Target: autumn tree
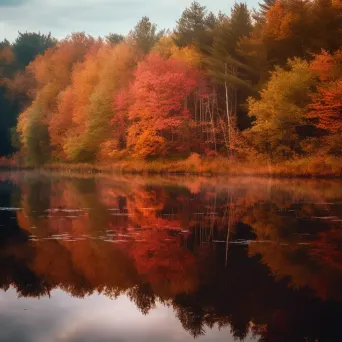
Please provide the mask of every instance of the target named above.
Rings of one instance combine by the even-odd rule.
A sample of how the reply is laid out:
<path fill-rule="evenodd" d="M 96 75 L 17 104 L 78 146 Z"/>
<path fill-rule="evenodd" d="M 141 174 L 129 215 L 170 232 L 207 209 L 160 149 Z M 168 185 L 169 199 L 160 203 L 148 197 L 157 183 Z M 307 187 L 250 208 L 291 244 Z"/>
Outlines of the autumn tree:
<path fill-rule="evenodd" d="M 285 65 L 288 58 L 292 57 L 311 58 L 311 53 L 319 53 L 322 48 L 332 52 L 339 48 L 341 42 L 340 25 L 342 12 L 341 8 L 331 0 L 318 0 L 312 1 L 292 0 L 284 1 L 278 1 L 266 12 L 266 20 L 263 25 L 261 31 L 262 39 L 267 46 L 269 57 L 273 64 L 278 64 Z"/>
<path fill-rule="evenodd" d="M 107 45 L 88 55 L 83 63 L 78 65 L 73 71 L 71 84 L 59 97 L 57 110 L 50 121 L 50 130 L 53 143 L 60 158 L 75 162 L 94 161 L 101 154 L 101 161 L 110 158 L 118 148 L 120 137 L 125 136 L 126 127 L 121 130 L 116 128 L 117 120 L 111 125 L 109 124 L 115 113 L 113 106 L 113 98 L 122 88 L 127 87 L 137 61 L 134 49 L 128 44 L 124 42 L 115 46 Z"/>
<path fill-rule="evenodd" d="M 292 0 L 281 0 L 277 1 L 269 0 L 259 3 L 259 11 L 255 12 L 253 16 L 256 22 L 250 35 L 242 39 L 239 44 L 239 50 L 245 61 L 255 72 L 251 79 L 258 89 L 261 89 L 268 80 L 271 71 L 276 65 L 285 66 L 287 62 L 288 58 L 298 57 L 310 60 L 313 58 L 313 53 L 320 53 L 321 49 L 325 49 L 330 52 L 336 51 L 341 45 L 341 35 L 340 31 L 341 13 L 341 7 L 336 1 L 328 0 L 316 0 L 312 1 Z"/>
<path fill-rule="evenodd" d="M 188 96 L 195 90 L 198 83 L 198 74 L 196 70 L 181 60 L 175 59 L 165 59 L 157 54 L 152 54 L 139 64 L 135 74 L 136 79 L 130 88 L 128 116 L 131 122 L 130 126 L 128 130 L 127 141 L 128 147 L 137 154 L 143 157 L 147 157 L 159 154 L 163 154 L 164 146 L 166 151 L 181 147 L 190 136 L 182 134 L 186 128 L 189 117 L 189 113 L 186 107 L 186 101 Z"/>
<path fill-rule="evenodd" d="M 127 127 L 120 126 L 122 118 L 117 117 L 117 121 L 112 121 L 112 125 L 108 124 L 117 114 L 113 108 L 113 97 L 128 86 L 132 78 L 132 73 L 135 68 L 137 61 L 137 57 L 133 49 L 128 45 L 124 43 L 115 48 L 104 52 L 100 61 L 100 67 L 98 71 L 99 75 L 99 82 L 90 97 L 90 104 L 88 108 L 88 116 L 87 129 L 83 138 L 86 150 L 90 152 L 94 159 L 102 147 L 102 160 L 108 158 L 106 155 L 106 144 L 110 143 L 114 147 L 119 148 L 125 136 L 125 131 Z"/>
<path fill-rule="evenodd" d="M 86 60 L 75 67 L 72 75 L 71 84 L 59 94 L 57 101 L 57 107 L 49 121 L 49 130 L 54 157 L 64 161 L 67 157 L 66 150 L 66 144 L 71 141 L 71 137 L 75 137 L 76 127 L 79 132 L 83 130 L 87 121 L 86 109 L 90 102 L 90 97 L 94 88 L 98 81 L 98 70 L 97 51 L 95 51 L 91 54 L 88 54 Z M 78 145 L 78 140 L 75 138 L 72 144 L 73 150 L 77 150 L 81 148 Z"/>
<path fill-rule="evenodd" d="M 300 137 L 297 131 L 299 127 L 305 124 L 305 119 L 306 107 L 310 102 L 310 90 L 314 83 L 314 78 L 307 62 L 299 59 L 295 59 L 288 62 L 288 70 L 278 67 L 272 72 L 271 77 L 265 88 L 260 93 L 260 100 L 256 99 L 250 98 L 248 102 L 249 108 L 249 115 L 255 119 L 253 126 L 246 134 L 252 143 L 253 147 L 259 152 L 267 154 L 273 158 L 287 158 L 292 157 L 295 153 L 300 151 Z"/>
<path fill-rule="evenodd" d="M 275 59 L 276 63 L 285 64 L 287 59 L 294 56 L 301 57 L 303 58 L 308 56 L 310 45 L 310 39 L 311 35 L 309 23 L 309 7 L 307 1 L 297 0 L 293 0 L 289 1 L 278 1 L 267 13 L 267 21 L 265 25 L 265 36 L 264 38 L 269 47 L 270 58 Z"/>
<path fill-rule="evenodd" d="M 175 44 L 173 35 L 163 35 L 153 48 L 151 52 L 160 54 L 164 58 L 168 59 L 170 58 L 174 58 L 182 60 L 186 62 L 190 65 L 196 67 L 200 67 L 202 58 L 202 54 L 196 47 L 192 46 L 179 47 Z"/>
<path fill-rule="evenodd" d="M 309 51 L 313 53 L 320 53 L 321 49 L 323 49 L 331 53 L 336 51 L 341 48 L 342 42 L 342 29 L 341 25 L 342 15 L 342 7 L 341 3 L 336 2 L 333 0 L 314 0 L 309 6 L 309 20 L 308 25 L 311 31 Z"/>
<path fill-rule="evenodd" d="M 309 106 L 308 118 L 313 122 L 315 126 L 325 131 L 328 135 L 327 140 L 332 152 L 339 154 L 341 153 L 342 116 L 342 50 L 338 50 L 335 54 L 331 55 L 324 51 L 320 55 L 316 55 L 314 60 L 310 65 L 311 70 L 318 79 L 317 91 L 311 92 L 312 102 Z"/>
<path fill-rule="evenodd" d="M 23 148 L 28 154 L 28 159 L 34 161 L 45 162 L 50 156 L 45 153 L 43 161 L 40 157 L 31 155 L 36 153 L 37 149 L 30 149 L 28 145 L 37 146 L 49 145 L 50 138 L 46 136 L 45 132 L 48 131 L 48 124 L 56 108 L 56 104 L 59 93 L 65 89 L 71 83 L 71 72 L 74 64 L 81 62 L 90 49 L 95 46 L 96 41 L 91 37 L 87 36 L 83 33 L 78 33 L 71 36 L 62 41 L 55 47 L 51 48 L 42 56 L 37 57 L 34 62 L 29 65 L 26 72 L 34 78 L 36 83 L 35 97 L 31 105 L 19 116 L 18 131 L 20 134 Z M 35 123 L 46 127 L 38 129 L 36 134 L 29 139 L 28 132 L 34 132 Z M 37 141 L 33 144 L 32 139 Z"/>

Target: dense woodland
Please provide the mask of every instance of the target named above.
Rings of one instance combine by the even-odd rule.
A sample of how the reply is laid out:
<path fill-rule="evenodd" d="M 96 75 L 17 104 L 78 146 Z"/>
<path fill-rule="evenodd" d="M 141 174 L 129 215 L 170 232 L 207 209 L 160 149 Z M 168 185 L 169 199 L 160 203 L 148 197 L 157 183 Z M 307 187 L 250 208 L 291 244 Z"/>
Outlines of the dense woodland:
<path fill-rule="evenodd" d="M 267 160 L 277 163 L 284 161 L 316 157 L 339 158 L 342 152 L 342 6 L 341 0 L 264 0 L 257 10 L 249 9 L 245 3 L 235 3 L 230 12 L 214 14 L 195 1 L 184 11 L 173 30 L 160 30 L 145 16 L 127 36 L 111 34 L 104 38 L 95 38 L 83 33 L 74 33 L 61 41 L 40 33 L 21 33 L 13 43 L 6 41 L 0 42 L 0 155 L 12 155 L 34 166 L 54 162 L 81 163 L 111 163 L 118 160 L 185 159 L 195 154 L 200 158 L 226 158 L 230 160 Z"/>

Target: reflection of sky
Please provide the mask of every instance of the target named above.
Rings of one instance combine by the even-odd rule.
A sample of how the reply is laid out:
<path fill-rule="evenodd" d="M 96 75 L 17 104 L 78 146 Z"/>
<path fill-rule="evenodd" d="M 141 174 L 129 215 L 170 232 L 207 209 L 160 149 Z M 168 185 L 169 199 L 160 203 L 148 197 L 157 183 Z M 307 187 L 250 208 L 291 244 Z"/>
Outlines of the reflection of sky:
<path fill-rule="evenodd" d="M 57 341 L 80 342 L 105 342 L 156 341 L 160 342 L 175 341 L 194 341 L 193 337 L 188 334 L 182 327 L 180 322 L 175 316 L 173 309 L 160 304 L 145 317 L 126 296 L 120 296 L 117 300 L 112 300 L 103 295 L 93 295 L 84 299 L 74 298 L 61 290 L 55 290 L 51 292 L 51 298 L 45 297 L 39 300 L 27 298 L 17 298 L 16 290 L 10 289 L 9 291 L 0 293 L 0 340 L 4 342 L 52 342 Z M 227 342 L 234 341 L 228 327 L 220 331 L 216 326 L 213 330 L 207 329 L 205 336 L 198 339 L 198 341 Z M 254 341 L 251 337 L 245 341 Z"/>

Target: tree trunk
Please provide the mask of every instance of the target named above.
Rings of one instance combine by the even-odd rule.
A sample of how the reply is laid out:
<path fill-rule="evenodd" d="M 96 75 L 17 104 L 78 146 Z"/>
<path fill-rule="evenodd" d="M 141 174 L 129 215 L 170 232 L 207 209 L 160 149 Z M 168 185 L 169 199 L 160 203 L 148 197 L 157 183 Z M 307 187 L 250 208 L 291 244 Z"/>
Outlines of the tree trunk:
<path fill-rule="evenodd" d="M 226 105 L 226 114 L 227 118 L 228 136 L 228 156 L 230 156 L 230 148 L 231 140 L 230 123 L 230 119 L 229 106 L 229 102 L 228 87 L 226 79 L 225 81 L 225 87 Z M 225 75 L 227 75 L 227 62 L 225 65 Z"/>

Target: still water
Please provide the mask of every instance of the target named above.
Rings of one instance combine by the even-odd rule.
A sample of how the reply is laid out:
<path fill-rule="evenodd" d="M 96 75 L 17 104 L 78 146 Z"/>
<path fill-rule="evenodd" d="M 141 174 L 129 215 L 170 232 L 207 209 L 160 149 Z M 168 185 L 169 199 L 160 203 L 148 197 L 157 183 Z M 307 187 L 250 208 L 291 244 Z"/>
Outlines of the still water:
<path fill-rule="evenodd" d="M 248 341 L 341 341 L 342 331 L 342 181 L 285 180 L 230 178 L 113 176 L 86 176 L 52 173 L 0 173 L 0 341 L 44 342 L 49 341 L 85 342 L 144 341 Z"/>

